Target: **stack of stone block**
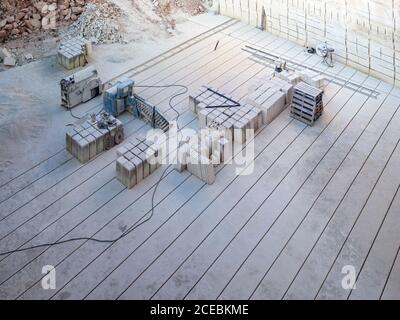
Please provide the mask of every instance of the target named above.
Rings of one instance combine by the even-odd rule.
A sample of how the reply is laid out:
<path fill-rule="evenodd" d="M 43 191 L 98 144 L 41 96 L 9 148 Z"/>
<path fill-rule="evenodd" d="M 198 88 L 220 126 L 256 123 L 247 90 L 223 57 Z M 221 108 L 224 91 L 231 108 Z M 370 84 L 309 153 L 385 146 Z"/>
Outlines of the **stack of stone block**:
<path fill-rule="evenodd" d="M 233 151 L 232 148 L 232 140 L 225 136 L 225 132 L 211 129 L 207 130 L 203 129 L 199 134 L 191 138 L 188 142 L 181 145 L 178 149 L 177 162 L 176 169 L 180 172 L 187 170 L 204 182 L 208 184 L 213 184 L 215 181 L 215 166 L 216 166 L 222 163 L 228 163 L 232 158 Z"/>
<path fill-rule="evenodd" d="M 102 152 L 111 148 L 122 141 L 124 136 L 124 130 L 122 122 L 110 115 L 108 125 L 106 128 L 99 128 L 98 123 L 103 120 L 99 114 L 95 119 L 85 120 L 84 122 L 79 121 L 68 130 L 66 134 L 66 149 L 76 158 L 82 163 L 85 163 L 93 159 Z"/>
<path fill-rule="evenodd" d="M 150 175 L 161 166 L 160 161 L 162 158 L 162 153 L 161 148 L 150 142 L 135 138 L 128 142 L 117 150 L 118 158 L 116 162 L 117 177 L 120 182 L 128 188 L 132 188 Z"/>
<path fill-rule="evenodd" d="M 203 87 L 189 96 L 191 110 L 198 114 L 200 128 L 208 128 L 225 131 L 225 137 L 231 136 L 235 142 L 241 144 L 246 142 L 247 130 L 254 130 L 254 133 L 261 128 L 263 124 L 262 113 L 260 109 L 252 105 L 248 104 L 241 105 L 237 102 L 235 106 L 231 106 L 235 101 L 230 97 L 225 98 L 210 91 L 207 87 Z"/>
<path fill-rule="evenodd" d="M 253 91 L 249 93 L 245 101 L 250 104 L 260 109 L 262 113 L 263 120 L 263 124 L 267 125 L 271 123 L 291 102 L 293 94 L 293 86 L 287 82 L 277 78 L 265 80 L 253 87 Z"/>
<path fill-rule="evenodd" d="M 211 155 L 209 146 L 203 146 L 200 144 L 190 144 L 189 147 L 189 152 L 187 155 L 187 170 L 195 176 L 202 180 L 204 182 L 208 184 L 213 184 L 215 181 L 215 169 L 211 159 L 210 160 Z"/>
<path fill-rule="evenodd" d="M 311 86 L 321 90 L 323 91 L 325 87 L 325 77 L 322 75 L 314 71 L 307 69 L 305 69 L 300 71 L 300 77 L 302 81 Z"/>
<path fill-rule="evenodd" d="M 200 111 L 208 107 L 213 106 L 227 106 L 240 105 L 234 98 L 228 95 L 221 93 L 216 89 L 207 86 L 203 86 L 189 95 L 189 104 L 190 110 L 197 114 Z"/>
<path fill-rule="evenodd" d="M 276 77 L 292 85 L 293 86 L 297 85 L 301 80 L 301 79 L 300 75 L 292 71 L 284 70 L 282 72 L 278 73 L 276 73 Z"/>
<path fill-rule="evenodd" d="M 75 37 L 67 39 L 62 40 L 58 50 L 57 57 L 58 62 L 64 67 L 69 70 L 85 66 L 88 62 L 88 58 L 91 54 L 92 50 L 91 42 L 87 40 L 82 37 Z"/>

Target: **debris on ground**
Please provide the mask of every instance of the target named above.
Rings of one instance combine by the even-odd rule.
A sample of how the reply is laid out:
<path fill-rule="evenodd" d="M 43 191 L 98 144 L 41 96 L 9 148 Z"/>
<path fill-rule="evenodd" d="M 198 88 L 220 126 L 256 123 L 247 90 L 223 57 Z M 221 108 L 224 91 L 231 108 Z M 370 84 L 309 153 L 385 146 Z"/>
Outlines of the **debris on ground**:
<path fill-rule="evenodd" d="M 116 4 L 104 2 L 105 3 L 89 3 L 85 6 L 83 11 L 79 18 L 70 26 L 65 30 L 65 34 L 73 37 L 80 36 L 92 41 L 94 43 L 119 43 L 123 42 L 123 30 L 121 30 L 121 25 L 118 21 L 118 19 L 122 14 L 121 9 Z"/>
<path fill-rule="evenodd" d="M 34 60 L 34 58 L 32 54 L 28 53 L 29 54 L 25 54 L 25 56 L 24 56 L 26 61 L 30 61 Z"/>
<path fill-rule="evenodd" d="M 40 1 L 30 0 L 2 0 L 0 6 L 0 41 L 4 41 L 10 39 L 16 39 L 24 36 L 28 36 L 34 32 L 46 30 L 54 30 L 61 26 L 69 23 L 78 19 L 78 17 L 82 12 L 87 0 L 64 0 L 60 1 L 54 0 L 44 0 Z"/>
<path fill-rule="evenodd" d="M 203 1 L 197 0 L 154 0 L 152 2 L 156 12 L 161 16 L 166 16 L 170 15 L 179 10 L 190 15 L 197 15 L 205 12 L 205 7 Z"/>
<path fill-rule="evenodd" d="M 134 43 L 139 41 L 156 40 L 162 37 L 169 37 L 176 34 L 176 24 L 184 21 L 191 16 L 206 12 L 209 5 L 210 0 L 0 0 L 0 42 L 11 51 L 13 57 L 18 65 L 22 65 L 40 58 L 56 55 L 60 40 L 66 35 L 81 36 L 97 44 L 122 43 Z M 0 71 L 6 70 L 0 63 Z M 8 63 L 14 62 L 7 58 Z"/>
<path fill-rule="evenodd" d="M 154 8 L 154 12 L 162 19 L 165 25 L 171 29 L 175 29 L 176 21 L 176 17 L 179 17 L 179 13 L 186 14 L 192 16 L 200 14 L 205 12 L 206 10 L 201 0 L 186 0 L 188 1 L 180 0 L 153 0 L 152 3 Z"/>

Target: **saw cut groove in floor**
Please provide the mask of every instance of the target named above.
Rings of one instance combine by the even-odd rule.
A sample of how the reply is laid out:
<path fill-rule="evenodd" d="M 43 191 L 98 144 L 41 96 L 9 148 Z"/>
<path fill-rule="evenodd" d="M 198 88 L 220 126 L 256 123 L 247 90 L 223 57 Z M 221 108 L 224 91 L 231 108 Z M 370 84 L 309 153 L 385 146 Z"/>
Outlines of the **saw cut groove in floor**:
<path fill-rule="evenodd" d="M 271 67 L 254 61 L 242 48 L 247 45 L 296 60 L 309 67 L 377 91 L 380 95 L 373 97 L 332 82 L 327 83 L 324 95 L 325 111 L 312 128 L 291 118 L 287 109 L 255 135 L 254 173 L 248 176 L 237 176 L 233 167 L 226 165 L 217 168 L 217 181 L 210 187 L 187 172 L 181 174 L 169 169 L 158 189 L 154 217 L 125 238 L 113 244 L 102 244 L 85 241 L 15 253 L 0 257 L 0 298 L 9 299 L 324 299 L 399 298 L 400 269 L 398 225 L 399 183 L 400 97 L 392 90 L 384 90 L 384 82 L 338 63 L 332 68 L 322 64 L 319 56 L 309 54 L 296 44 L 235 20 L 228 20 L 123 73 L 141 86 L 184 85 L 192 91 L 206 84 L 243 102 L 248 92 L 248 86 L 256 78 L 267 78 L 273 71 Z M 56 152 L 37 163 L 25 168 L 0 185 L 0 252 L 82 236 L 101 238 L 115 238 L 151 212 L 151 196 L 164 166 L 132 189 L 126 189 L 115 177 L 115 151 L 108 151 L 83 166 L 71 157 L 60 143 Z M 153 88 L 137 88 L 138 93 L 164 113 L 173 115 L 168 99 L 180 88 Z M 178 121 L 181 128 L 198 128 L 196 115 L 188 109 L 188 94 L 176 100 L 176 108 L 181 114 Z M 42 290 L 40 269 L 49 263 L 57 269 L 57 287 L 55 291 Z M 357 290 L 346 291 L 341 288 L 342 267 L 348 264 L 354 265 L 358 273 Z M 144 135 L 150 127 L 138 120 L 123 116 L 127 138 Z M 77 110 L 77 114 L 84 114 L 98 109 L 102 102 L 99 98 Z"/>

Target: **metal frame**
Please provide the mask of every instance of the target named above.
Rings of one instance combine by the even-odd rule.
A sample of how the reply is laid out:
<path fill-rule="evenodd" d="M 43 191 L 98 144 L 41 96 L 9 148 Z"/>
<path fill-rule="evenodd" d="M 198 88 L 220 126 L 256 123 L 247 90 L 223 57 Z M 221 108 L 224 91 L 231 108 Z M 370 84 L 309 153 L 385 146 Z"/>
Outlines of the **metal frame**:
<path fill-rule="evenodd" d="M 324 75 L 331 82 L 347 88 L 354 91 L 357 91 L 365 95 L 376 99 L 380 94 L 380 92 L 341 77 L 324 72 L 297 62 L 292 61 L 288 58 L 284 56 L 278 56 L 264 51 L 247 45 L 242 50 L 249 53 L 254 56 L 250 59 L 258 63 L 262 63 L 256 59 L 264 60 L 269 61 L 267 65 L 265 65 L 274 68 L 271 64 L 275 63 L 276 60 L 281 58 L 287 61 L 287 67 L 293 71 L 297 71 L 299 67 L 308 69 L 319 73 Z"/>
<path fill-rule="evenodd" d="M 217 95 L 233 103 L 231 104 L 233 105 L 224 105 L 214 106 L 210 105 L 205 107 L 206 109 L 211 108 L 225 108 L 236 107 L 240 107 L 241 105 L 240 103 L 218 92 L 208 87 L 207 86 L 207 91 L 211 91 L 212 93 Z"/>

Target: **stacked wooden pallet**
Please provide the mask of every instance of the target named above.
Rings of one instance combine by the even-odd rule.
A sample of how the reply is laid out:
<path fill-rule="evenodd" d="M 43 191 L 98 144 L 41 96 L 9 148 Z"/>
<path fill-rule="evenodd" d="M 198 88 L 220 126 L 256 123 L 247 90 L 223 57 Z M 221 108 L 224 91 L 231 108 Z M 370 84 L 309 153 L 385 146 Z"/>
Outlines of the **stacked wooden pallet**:
<path fill-rule="evenodd" d="M 124 140 L 124 131 L 122 122 L 112 116 L 108 116 L 106 122 L 102 116 L 103 115 L 98 115 L 95 119 L 91 120 L 79 121 L 68 130 L 66 134 L 66 149 L 83 164 L 94 158 L 104 151 L 110 149 Z M 102 123 L 101 127 L 98 123 Z"/>
<path fill-rule="evenodd" d="M 307 84 L 302 82 L 295 87 L 293 97 L 291 112 L 292 117 L 309 125 L 312 126 L 317 119 L 322 115 L 323 109 L 323 91 Z"/>
<path fill-rule="evenodd" d="M 160 166 L 161 148 L 157 147 L 152 142 L 142 141 L 136 138 L 118 149 L 117 152 L 118 158 L 116 162 L 117 179 L 128 188 L 132 188 L 154 172 Z"/>

